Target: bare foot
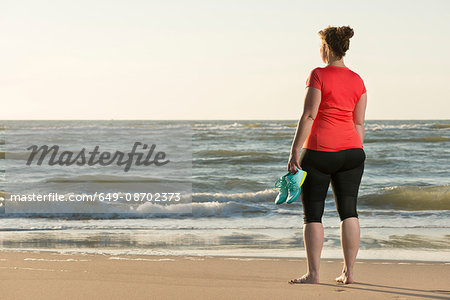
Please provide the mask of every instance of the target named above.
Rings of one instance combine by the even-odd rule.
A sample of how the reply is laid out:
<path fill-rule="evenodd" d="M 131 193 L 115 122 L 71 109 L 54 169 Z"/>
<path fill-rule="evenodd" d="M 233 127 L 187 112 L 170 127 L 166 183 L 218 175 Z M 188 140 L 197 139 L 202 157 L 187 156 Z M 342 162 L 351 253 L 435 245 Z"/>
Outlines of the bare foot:
<path fill-rule="evenodd" d="M 292 284 L 301 284 L 305 283 L 314 284 L 318 284 L 319 282 L 319 281 L 318 277 L 315 277 L 310 274 L 306 274 L 302 276 L 302 277 L 290 280 L 289 283 Z"/>
<path fill-rule="evenodd" d="M 335 279 L 337 283 L 348 284 L 350 284 L 354 282 L 351 274 L 344 271 L 343 271 L 341 275 Z"/>

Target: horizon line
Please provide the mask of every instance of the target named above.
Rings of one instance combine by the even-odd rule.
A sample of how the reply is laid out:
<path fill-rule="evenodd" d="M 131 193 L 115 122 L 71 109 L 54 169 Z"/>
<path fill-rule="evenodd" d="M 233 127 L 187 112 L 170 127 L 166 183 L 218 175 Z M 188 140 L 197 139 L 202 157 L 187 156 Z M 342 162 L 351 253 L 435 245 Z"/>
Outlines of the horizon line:
<path fill-rule="evenodd" d="M 4 119 L 1 121 L 297 121 L 300 119 L 113 119 L 115 118 L 107 119 L 77 119 L 72 119 Z M 450 121 L 450 119 L 432 119 L 426 118 L 428 119 L 365 119 L 365 121 Z"/>

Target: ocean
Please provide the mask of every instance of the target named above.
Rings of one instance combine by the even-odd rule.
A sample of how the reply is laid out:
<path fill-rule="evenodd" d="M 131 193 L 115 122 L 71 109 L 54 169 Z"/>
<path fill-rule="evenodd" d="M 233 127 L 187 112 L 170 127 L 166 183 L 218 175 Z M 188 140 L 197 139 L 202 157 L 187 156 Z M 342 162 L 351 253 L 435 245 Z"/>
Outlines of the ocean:
<path fill-rule="evenodd" d="M 183 177 L 192 183 L 191 204 L 182 204 L 190 210 L 177 210 L 175 205 L 168 211 L 150 211 L 137 207 L 136 213 L 130 214 L 127 207 L 115 207 L 107 214 L 62 214 L 50 212 L 45 215 L 8 213 L 4 209 L 0 215 L 0 249 L 5 250 L 19 250 L 123 254 L 288 257 L 305 257 L 302 236 L 303 223 L 301 201 L 288 205 L 275 206 L 273 202 L 277 194 L 274 185 L 277 178 L 285 174 L 290 147 L 296 128 L 296 121 L 252 120 L 200 121 L 3 121 L 0 130 L 0 144 L 1 172 L 5 178 L 0 185 L 1 195 L 6 196 L 7 182 L 19 182 L 26 178 L 21 188 L 25 193 L 30 186 L 38 187 L 45 183 L 57 182 L 59 189 L 83 189 L 84 182 L 94 182 L 98 188 L 108 184 L 120 188 L 122 182 L 120 173 L 106 174 L 95 168 L 87 175 L 80 175 L 75 167 L 61 175 L 61 170 L 49 168 L 44 172 L 31 174 L 25 163 L 13 170 L 5 168 L 9 160 L 25 160 L 22 152 L 8 149 L 8 141 L 26 142 L 29 138 L 45 138 L 49 129 L 61 129 L 61 134 L 53 137 L 55 144 L 67 138 L 64 132 L 77 132 L 81 140 L 87 139 L 95 132 L 113 130 L 125 136 L 145 136 L 146 131 L 156 125 L 163 129 L 179 126 L 189 127 L 192 132 L 192 161 L 184 167 L 189 169 L 192 175 Z M 450 120 L 368 120 L 366 124 L 364 148 L 367 157 L 358 200 L 358 211 L 361 228 L 361 240 L 358 258 L 373 259 L 395 259 L 425 261 L 450 261 Z M 339 219 L 330 188 L 326 202 L 323 220 L 325 236 L 322 258 L 342 258 L 339 236 Z M 108 139 L 111 148 L 122 148 L 121 138 Z M 142 173 L 137 178 L 144 183 L 151 180 Z"/>

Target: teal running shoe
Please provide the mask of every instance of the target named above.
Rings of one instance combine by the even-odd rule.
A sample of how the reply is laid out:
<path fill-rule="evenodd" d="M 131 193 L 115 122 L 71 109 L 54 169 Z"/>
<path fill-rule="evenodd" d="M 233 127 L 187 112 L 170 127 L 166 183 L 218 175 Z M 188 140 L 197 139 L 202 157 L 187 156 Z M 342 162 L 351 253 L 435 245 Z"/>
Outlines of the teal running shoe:
<path fill-rule="evenodd" d="M 287 185 L 286 176 L 290 174 L 290 173 L 287 174 L 279 178 L 275 183 L 275 188 L 279 188 L 279 192 L 274 202 L 274 203 L 278 205 L 283 203 L 287 200 L 288 194 Z"/>
<path fill-rule="evenodd" d="M 294 174 L 291 173 L 285 177 L 287 185 L 288 195 L 286 203 L 292 203 L 296 201 L 299 197 L 301 192 L 301 187 L 306 177 L 307 173 L 307 172 L 304 171 L 297 168 L 297 172 Z"/>

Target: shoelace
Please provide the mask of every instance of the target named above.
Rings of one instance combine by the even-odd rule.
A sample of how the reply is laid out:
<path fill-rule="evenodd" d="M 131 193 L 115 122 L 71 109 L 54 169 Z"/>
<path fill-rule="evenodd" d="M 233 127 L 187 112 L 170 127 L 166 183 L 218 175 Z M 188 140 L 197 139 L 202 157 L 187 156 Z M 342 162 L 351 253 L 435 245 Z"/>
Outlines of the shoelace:
<path fill-rule="evenodd" d="M 297 185 L 297 183 L 294 178 L 290 177 L 287 177 L 286 179 L 287 183 L 287 187 L 289 191 L 293 192 L 299 188 Z"/>
<path fill-rule="evenodd" d="M 280 189 L 284 186 L 283 185 L 284 177 L 280 177 L 275 183 L 274 187 Z"/>

